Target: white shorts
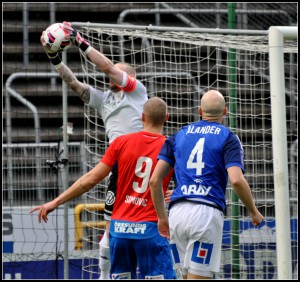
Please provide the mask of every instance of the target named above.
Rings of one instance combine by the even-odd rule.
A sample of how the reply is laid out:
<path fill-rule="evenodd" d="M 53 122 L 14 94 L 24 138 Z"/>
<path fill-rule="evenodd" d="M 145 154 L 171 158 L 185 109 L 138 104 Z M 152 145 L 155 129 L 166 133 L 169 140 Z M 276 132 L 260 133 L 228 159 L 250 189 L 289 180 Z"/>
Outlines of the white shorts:
<path fill-rule="evenodd" d="M 201 204 L 187 201 L 183 201 L 174 204 L 171 208 L 169 214 L 170 237 L 170 241 L 175 265 L 175 269 L 181 268 L 183 274 L 192 273 L 192 274 L 207 277 L 212 277 L 214 273 L 218 273 L 220 268 L 222 240 L 224 217 L 222 212 L 215 208 Z"/>

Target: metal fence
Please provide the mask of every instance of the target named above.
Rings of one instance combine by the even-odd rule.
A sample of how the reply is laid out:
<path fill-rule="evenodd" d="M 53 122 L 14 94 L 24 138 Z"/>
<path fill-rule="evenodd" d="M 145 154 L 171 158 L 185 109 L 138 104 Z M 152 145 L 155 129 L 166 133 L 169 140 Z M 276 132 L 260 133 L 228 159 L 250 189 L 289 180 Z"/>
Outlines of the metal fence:
<path fill-rule="evenodd" d="M 46 201 L 51 200 L 62 192 L 62 178 L 60 170 L 62 166 L 66 165 L 65 161 L 61 157 L 61 153 L 63 149 L 59 141 L 58 143 L 21 144 L 23 143 L 13 144 L 2 144 L 3 162 L 3 181 L 3 206 L 21 206 L 42 204 Z M 79 176 L 83 174 L 85 170 L 84 165 L 84 153 L 83 142 L 69 142 L 68 147 L 70 157 L 68 161 L 69 177 L 68 182 L 72 184 Z"/>

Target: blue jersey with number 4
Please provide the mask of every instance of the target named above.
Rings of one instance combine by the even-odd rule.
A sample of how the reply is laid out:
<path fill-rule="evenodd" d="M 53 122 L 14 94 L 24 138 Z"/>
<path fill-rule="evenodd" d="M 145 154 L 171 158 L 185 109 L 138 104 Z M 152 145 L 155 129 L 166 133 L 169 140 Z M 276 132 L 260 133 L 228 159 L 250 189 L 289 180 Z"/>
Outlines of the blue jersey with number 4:
<path fill-rule="evenodd" d="M 221 124 L 214 122 L 209 122 L 202 120 L 183 127 L 179 132 L 173 135 L 168 138 L 159 154 L 158 159 L 162 159 L 170 164 L 174 167 L 176 179 L 176 186 L 170 200 L 169 208 L 175 202 L 179 200 L 186 199 L 214 206 L 224 211 L 226 206 L 226 197 L 225 193 L 228 180 L 227 168 L 234 166 L 240 167 L 244 173 L 244 159 L 243 148 L 237 135 Z"/>

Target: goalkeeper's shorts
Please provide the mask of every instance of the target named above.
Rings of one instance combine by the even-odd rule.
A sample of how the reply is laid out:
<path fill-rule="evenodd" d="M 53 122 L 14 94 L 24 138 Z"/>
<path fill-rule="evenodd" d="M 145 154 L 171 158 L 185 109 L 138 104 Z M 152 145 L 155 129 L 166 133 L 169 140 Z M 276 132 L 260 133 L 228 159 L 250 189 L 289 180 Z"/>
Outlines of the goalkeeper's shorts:
<path fill-rule="evenodd" d="M 113 210 L 115 199 L 116 199 L 117 183 L 118 172 L 117 167 L 117 163 L 116 163 L 113 168 L 109 176 L 108 186 L 106 190 L 106 196 L 104 214 L 104 219 L 108 221 L 110 221 Z"/>

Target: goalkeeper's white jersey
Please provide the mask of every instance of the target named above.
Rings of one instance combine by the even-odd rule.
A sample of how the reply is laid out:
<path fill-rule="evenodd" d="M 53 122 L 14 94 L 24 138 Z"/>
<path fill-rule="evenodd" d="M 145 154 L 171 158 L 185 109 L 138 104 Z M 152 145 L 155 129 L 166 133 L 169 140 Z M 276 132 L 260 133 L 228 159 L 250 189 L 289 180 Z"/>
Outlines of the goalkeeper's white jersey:
<path fill-rule="evenodd" d="M 143 130 L 142 118 L 143 106 L 148 99 L 146 89 L 140 81 L 136 80 L 136 87 L 132 92 L 128 93 L 121 91 L 117 93 L 114 93 L 110 90 L 103 92 L 90 86 L 90 101 L 88 106 L 92 108 L 97 109 L 100 114 L 104 124 L 106 133 L 110 143 L 118 136 Z"/>

